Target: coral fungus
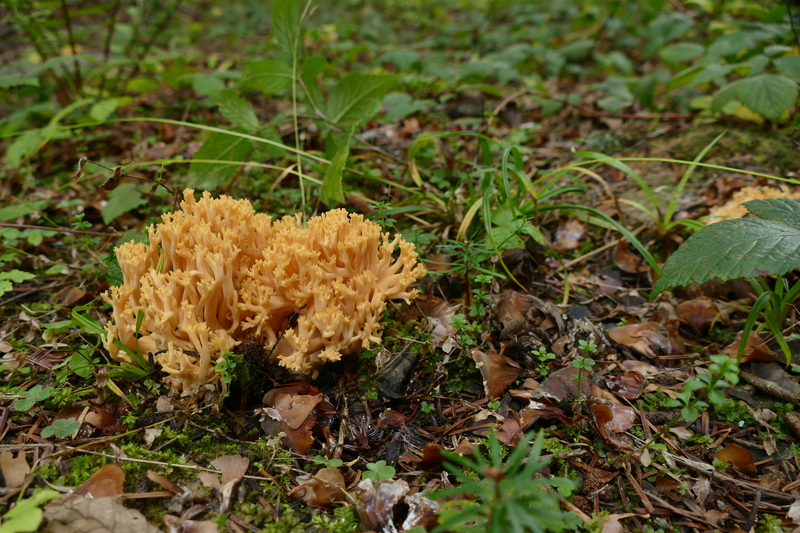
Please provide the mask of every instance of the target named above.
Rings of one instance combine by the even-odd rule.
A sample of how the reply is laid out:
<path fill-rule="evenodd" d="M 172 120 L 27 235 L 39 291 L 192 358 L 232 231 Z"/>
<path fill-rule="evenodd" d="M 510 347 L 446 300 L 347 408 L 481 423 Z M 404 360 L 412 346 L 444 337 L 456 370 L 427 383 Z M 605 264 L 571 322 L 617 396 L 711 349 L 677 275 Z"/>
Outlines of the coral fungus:
<path fill-rule="evenodd" d="M 261 341 L 274 360 L 294 373 L 315 376 L 323 364 L 381 341 L 381 317 L 388 299 L 412 299 L 417 293 L 408 287 L 426 273 L 412 245 L 399 237 L 381 233 L 379 225 L 340 209 L 312 218 L 304 227 L 299 216 L 288 216 L 279 221 L 255 212 L 248 201 L 224 197 L 213 200 L 207 192 L 196 202 L 193 190 L 185 190 L 180 212 L 162 215 L 162 222 L 149 228 L 149 243 L 125 243 L 116 250 L 125 283 L 102 295 L 112 307 L 113 321 L 109 322 L 105 345 L 114 359 L 130 363 L 130 358 L 115 340 L 131 350 L 153 355 L 166 373 L 165 383 L 185 395 L 219 379 L 211 364 L 248 337 Z M 398 247 L 399 257 L 392 257 Z"/>

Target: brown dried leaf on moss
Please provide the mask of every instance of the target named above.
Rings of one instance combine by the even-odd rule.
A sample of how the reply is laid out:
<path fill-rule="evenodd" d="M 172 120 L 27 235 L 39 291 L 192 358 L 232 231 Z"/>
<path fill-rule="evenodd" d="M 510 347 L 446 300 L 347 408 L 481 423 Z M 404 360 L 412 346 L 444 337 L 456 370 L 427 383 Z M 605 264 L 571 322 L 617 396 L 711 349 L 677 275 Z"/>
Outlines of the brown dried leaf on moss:
<path fill-rule="evenodd" d="M 348 500 L 345 490 L 346 485 L 344 477 L 338 468 L 328 467 L 320 470 L 306 481 L 293 489 L 289 494 L 290 498 L 302 499 L 308 506 L 318 508 L 327 508 L 334 504 L 347 502 Z"/>
<path fill-rule="evenodd" d="M 502 395 L 509 386 L 517 380 L 522 372 L 522 369 L 518 363 L 509 358 L 499 354 L 491 347 L 488 351 L 484 352 L 477 349 L 472 350 L 471 356 L 480 372 L 483 379 L 483 385 L 487 398 L 496 398 Z"/>
<path fill-rule="evenodd" d="M 89 498 L 73 494 L 69 496 L 55 500 L 47 504 L 44 509 L 44 517 L 45 525 L 42 533 L 85 533 L 89 531 L 104 531 L 118 533 L 159 533 L 159 529 L 149 524 L 144 516 L 139 511 L 125 507 L 116 497 Z"/>
<path fill-rule="evenodd" d="M 18 452 L 16 456 L 10 451 L 2 451 L 0 454 L 0 468 L 7 488 L 16 488 L 22 486 L 30 472 L 30 467 L 27 462 L 25 451 Z"/>

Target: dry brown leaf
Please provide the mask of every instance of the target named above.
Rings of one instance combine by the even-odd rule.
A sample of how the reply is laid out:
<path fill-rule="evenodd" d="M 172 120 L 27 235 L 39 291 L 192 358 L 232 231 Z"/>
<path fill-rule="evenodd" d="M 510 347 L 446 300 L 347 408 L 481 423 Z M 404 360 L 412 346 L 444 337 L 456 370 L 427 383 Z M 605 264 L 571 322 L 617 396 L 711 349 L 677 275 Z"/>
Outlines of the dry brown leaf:
<path fill-rule="evenodd" d="M 183 488 L 172 482 L 165 477 L 149 469 L 146 474 L 149 479 L 157 484 L 164 489 L 177 495 L 184 494 L 185 490 Z M 201 472 L 201 476 L 207 473 L 205 472 Z"/>
<path fill-rule="evenodd" d="M 202 521 L 197 521 L 185 519 L 172 515 L 165 515 L 163 520 L 166 527 L 167 533 L 217 533 L 220 532 L 216 523 L 208 520 Z"/>
<path fill-rule="evenodd" d="M 720 308 L 715 301 L 705 297 L 701 297 L 685 301 L 678 305 L 675 310 L 676 314 L 681 321 L 694 329 L 696 333 L 701 334 L 707 331 L 715 321 L 724 324 L 729 324 L 729 319 L 727 313 L 722 313 Z"/>
<path fill-rule="evenodd" d="M 562 253 L 566 253 L 575 250 L 586 236 L 586 229 L 584 224 L 577 218 L 571 217 L 562 224 L 555 234 L 555 240 L 553 246 L 554 249 Z"/>
<path fill-rule="evenodd" d="M 88 498 L 74 495 L 69 496 L 51 501 L 44 508 L 44 517 L 45 525 L 41 533 L 159 533 L 159 529 L 149 524 L 144 516 L 139 511 L 127 508 L 115 497 Z"/>
<path fill-rule="evenodd" d="M 735 444 L 729 444 L 715 454 L 715 458 L 721 461 L 729 463 L 736 467 L 740 471 L 750 476 L 757 476 L 757 469 L 751 452 L 742 446 Z"/>
<path fill-rule="evenodd" d="M 438 525 L 438 512 L 439 506 L 438 502 L 418 493 L 405 496 L 404 501 L 409 507 L 408 514 L 401 527 L 401 531 L 407 531 L 414 527 L 420 526 L 429 531 Z"/>
<path fill-rule="evenodd" d="M 749 336 L 744 350 L 744 354 L 740 362 L 743 363 L 756 361 L 763 362 L 769 362 L 777 359 L 777 355 L 766 345 L 766 341 L 757 332 L 753 331 Z M 721 353 L 733 358 L 737 358 L 742 333 L 739 332 L 734 342 L 722 350 Z"/>
<path fill-rule="evenodd" d="M 606 379 L 606 386 L 609 391 L 621 397 L 631 400 L 638 398 L 643 392 L 645 384 L 645 380 L 643 375 L 636 371 L 629 371 L 619 377 L 613 376 Z"/>
<path fill-rule="evenodd" d="M 241 456 L 223 456 L 211 461 L 211 465 L 215 468 L 221 471 L 221 483 L 224 485 L 232 481 L 239 482 L 245 474 L 249 466 L 249 459 Z"/>
<path fill-rule="evenodd" d="M 102 498 L 122 495 L 125 475 L 121 468 L 112 464 L 107 464 L 100 468 L 73 492 L 73 495 L 89 498 Z"/>
<path fill-rule="evenodd" d="M 394 531 L 393 511 L 396 504 L 400 502 L 409 490 L 406 480 L 387 480 L 375 481 L 368 479 L 360 482 L 358 486 L 360 490 L 359 497 L 356 505 L 356 509 L 363 524 L 368 528 L 378 531 L 383 531 L 390 527 Z"/>
<path fill-rule="evenodd" d="M 622 440 L 623 433 L 632 427 L 636 417 L 636 413 L 632 408 L 612 402 L 607 399 L 592 395 L 587 400 L 587 405 L 599 434 L 604 441 L 613 448 L 622 451 L 632 451 L 633 447 L 628 443 Z"/>
<path fill-rule="evenodd" d="M 683 352 L 684 348 L 682 340 L 673 330 L 658 322 L 645 322 L 640 324 L 633 324 L 614 328 L 608 331 L 609 338 L 618 343 L 631 348 L 641 354 L 653 359 L 657 359 L 659 355 L 675 355 Z"/>
<path fill-rule="evenodd" d="M 10 451 L 2 451 L 0 454 L 0 470 L 2 472 L 6 488 L 16 488 L 22 486 L 30 472 L 30 467 L 26 461 L 26 451 L 20 451 L 16 456 Z"/>
<path fill-rule="evenodd" d="M 574 400 L 579 396 L 583 397 L 588 396 L 591 392 L 590 385 L 591 381 L 588 373 L 584 372 L 580 381 L 581 389 L 581 395 L 578 394 L 578 375 L 581 370 L 573 366 L 568 366 L 551 373 L 536 389 L 532 394 L 532 398 L 535 400 L 547 399 L 557 403 Z"/>
<path fill-rule="evenodd" d="M 624 272 L 634 274 L 646 272 L 649 270 L 649 265 L 644 261 L 642 257 L 634 253 L 630 249 L 630 243 L 626 240 L 620 240 L 615 247 L 613 253 L 613 259 L 616 266 Z"/>
<path fill-rule="evenodd" d="M 280 432 L 286 435 L 284 440 L 285 444 L 298 453 L 304 454 L 312 447 L 314 440 L 312 430 L 316 422 L 316 408 L 324 402 L 324 397 L 316 388 L 308 384 L 303 383 L 269 391 L 264 397 L 265 407 L 262 411 L 265 416 L 261 422 L 262 428 L 268 436 L 277 436 Z"/>
<path fill-rule="evenodd" d="M 497 353 L 494 349 L 490 348 L 486 353 L 476 349 L 472 350 L 471 355 L 482 375 L 484 388 L 487 398 L 496 398 L 502 395 L 508 387 L 510 385 L 515 382 L 522 372 L 522 369 L 518 363 L 508 358 Z"/>
<path fill-rule="evenodd" d="M 320 470 L 306 482 L 294 488 L 289 494 L 290 497 L 303 500 L 308 506 L 318 508 L 327 508 L 333 504 L 347 501 L 347 497 L 345 491 L 345 480 L 338 468 L 327 467 Z"/>

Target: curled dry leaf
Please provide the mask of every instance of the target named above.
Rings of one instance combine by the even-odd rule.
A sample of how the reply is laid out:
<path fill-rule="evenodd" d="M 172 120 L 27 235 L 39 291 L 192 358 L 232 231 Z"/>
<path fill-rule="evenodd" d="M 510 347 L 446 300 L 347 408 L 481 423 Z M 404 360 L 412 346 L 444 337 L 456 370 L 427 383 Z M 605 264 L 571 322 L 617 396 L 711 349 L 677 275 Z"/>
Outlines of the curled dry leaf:
<path fill-rule="evenodd" d="M 71 494 L 81 496 L 88 498 L 102 498 L 122 495 L 125 475 L 121 468 L 112 464 L 107 464 L 102 467 L 91 476 Z"/>
<path fill-rule="evenodd" d="M 202 521 L 196 521 L 182 518 L 172 515 L 165 515 L 163 520 L 167 533 L 216 533 L 220 532 L 216 523 L 208 520 Z"/>
<path fill-rule="evenodd" d="M 630 243 L 626 240 L 620 240 L 615 247 L 613 253 L 613 260 L 617 267 L 624 272 L 634 274 L 646 272 L 649 270 L 649 265 L 644 261 L 642 257 L 634 253 L 630 249 Z"/>
<path fill-rule="evenodd" d="M 722 312 L 717 303 L 709 298 L 703 297 L 682 302 L 675 309 L 676 314 L 681 321 L 694 329 L 699 334 L 706 332 L 714 322 L 719 322 L 722 324 L 729 324 L 729 318 L 727 314 Z"/>
<path fill-rule="evenodd" d="M 633 324 L 614 328 L 608 331 L 609 338 L 618 343 L 631 348 L 640 354 L 655 360 L 660 355 L 673 355 L 681 353 L 684 349 L 682 340 L 673 330 L 657 322 L 646 322 L 639 324 Z"/>
<path fill-rule="evenodd" d="M 610 401 L 606 398 L 593 395 L 587 399 L 587 404 L 596 428 L 602 439 L 614 449 L 627 452 L 632 451 L 633 447 L 622 439 L 623 434 L 632 427 L 636 416 L 635 412 L 632 408 Z"/>
<path fill-rule="evenodd" d="M 587 396 L 591 393 L 590 384 L 589 373 L 583 372 L 580 382 L 581 394 L 578 394 L 578 375 L 581 370 L 572 366 L 568 366 L 551 373 L 533 392 L 531 397 L 535 400 L 541 400 L 546 399 L 558 403 L 574 400 L 580 396 L 583 397 Z"/>
<path fill-rule="evenodd" d="M 527 406 L 521 410 L 520 415 L 523 428 L 528 428 L 534 421 L 541 419 L 556 419 L 570 425 L 574 422 L 568 417 L 564 413 L 560 408 L 544 403 L 533 400 L 531 400 Z"/>
<path fill-rule="evenodd" d="M 72 495 L 54 500 L 44 506 L 44 520 L 46 524 L 41 533 L 86 533 L 89 529 L 94 532 L 134 533 L 159 533 L 159 529 L 149 524 L 143 514 L 136 510 L 127 508 L 121 503 L 117 497 L 109 497 L 91 498 Z"/>
<path fill-rule="evenodd" d="M 336 468 L 328 467 L 320 470 L 306 482 L 294 488 L 289 494 L 290 497 L 297 499 L 302 499 L 308 506 L 318 508 L 327 508 L 333 504 L 347 501 L 347 497 L 345 491 L 345 481 L 341 472 Z"/>
<path fill-rule="evenodd" d="M 285 434 L 285 444 L 298 453 L 304 454 L 310 449 L 314 441 L 312 430 L 316 422 L 315 408 L 325 400 L 323 396 L 315 387 L 305 384 L 277 389 L 273 389 L 265 395 L 264 401 L 266 406 L 263 410 L 265 416 L 262 421 L 262 428 L 268 436 L 277 436 L 280 432 Z"/>
<path fill-rule="evenodd" d="M 520 365 L 514 361 L 497 353 L 495 350 L 490 348 L 486 353 L 476 349 L 472 350 L 471 355 L 482 375 L 484 388 L 487 398 L 496 398 L 502 395 L 505 390 L 519 377 L 522 372 Z"/>
<path fill-rule="evenodd" d="M 645 384 L 644 376 L 640 372 L 634 371 L 629 371 L 618 377 L 614 376 L 607 378 L 605 382 L 607 389 L 615 395 L 631 400 L 638 398 L 643 392 Z"/>
<path fill-rule="evenodd" d="M 368 528 L 376 531 L 395 530 L 393 519 L 393 509 L 409 491 L 409 486 L 405 480 L 387 480 L 375 481 L 369 479 L 360 481 L 358 487 L 360 491 L 356 507 L 357 512 L 363 524 Z"/>
<path fill-rule="evenodd" d="M 2 451 L 0 454 L 0 468 L 7 488 L 16 488 L 22 486 L 30 471 L 30 467 L 26 461 L 26 451 L 20 451 L 16 456 L 10 451 Z"/>
<path fill-rule="evenodd" d="M 578 218 L 571 217 L 561 225 L 555 234 L 555 239 L 553 248 L 562 253 L 566 253 L 575 250 L 579 245 L 580 241 L 586 237 L 586 230 L 584 225 Z"/>
<path fill-rule="evenodd" d="M 459 310 L 460 305 L 449 305 L 444 299 L 429 295 L 418 298 L 416 302 L 418 309 L 423 315 L 427 316 L 429 329 L 431 333 L 431 343 L 432 347 L 437 348 L 442 347 L 446 340 L 456 333 L 455 329 L 452 325 L 452 316 Z"/>
<path fill-rule="evenodd" d="M 757 476 L 757 469 L 751 452 L 745 448 L 736 444 L 729 444 L 715 454 L 715 458 L 721 461 L 729 463 L 736 467 L 740 471 L 750 476 Z"/>
<path fill-rule="evenodd" d="M 415 527 L 422 527 L 429 531 L 438 525 L 438 511 L 439 507 L 438 502 L 420 494 L 411 494 L 404 497 L 404 501 L 409 507 L 408 513 L 401 527 L 401 531 L 407 531 Z"/>
<path fill-rule="evenodd" d="M 753 331 L 748 338 L 744 351 L 743 357 L 741 361 L 742 363 L 758 361 L 763 362 L 769 362 L 777 359 L 777 355 L 768 347 L 765 340 L 761 337 L 759 333 Z M 734 342 L 722 350 L 722 353 L 734 358 L 737 357 L 742 334 L 739 332 Z"/>
<path fill-rule="evenodd" d="M 220 498 L 221 502 L 220 509 L 223 513 L 228 511 L 236 493 L 237 486 L 245 474 L 249 465 L 249 458 L 238 456 L 223 456 L 212 461 L 211 465 L 221 471 L 221 479 Z"/>

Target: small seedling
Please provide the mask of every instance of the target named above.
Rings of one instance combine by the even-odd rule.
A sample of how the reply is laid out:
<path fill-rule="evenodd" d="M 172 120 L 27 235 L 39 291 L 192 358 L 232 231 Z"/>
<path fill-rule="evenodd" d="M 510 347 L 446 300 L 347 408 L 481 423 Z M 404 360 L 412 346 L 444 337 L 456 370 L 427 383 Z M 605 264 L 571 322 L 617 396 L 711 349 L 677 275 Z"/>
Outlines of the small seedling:
<path fill-rule="evenodd" d="M 58 438 L 65 438 L 71 435 L 80 429 L 81 424 L 76 418 L 70 418 L 66 419 L 60 419 L 54 420 L 52 424 L 41 431 L 41 438 L 49 438 L 54 436 Z"/>
<path fill-rule="evenodd" d="M 396 472 L 394 467 L 387 465 L 386 460 L 381 460 L 374 463 L 368 463 L 367 467 L 369 471 L 362 474 L 362 479 L 369 479 L 374 481 L 389 480 L 395 476 Z"/>

